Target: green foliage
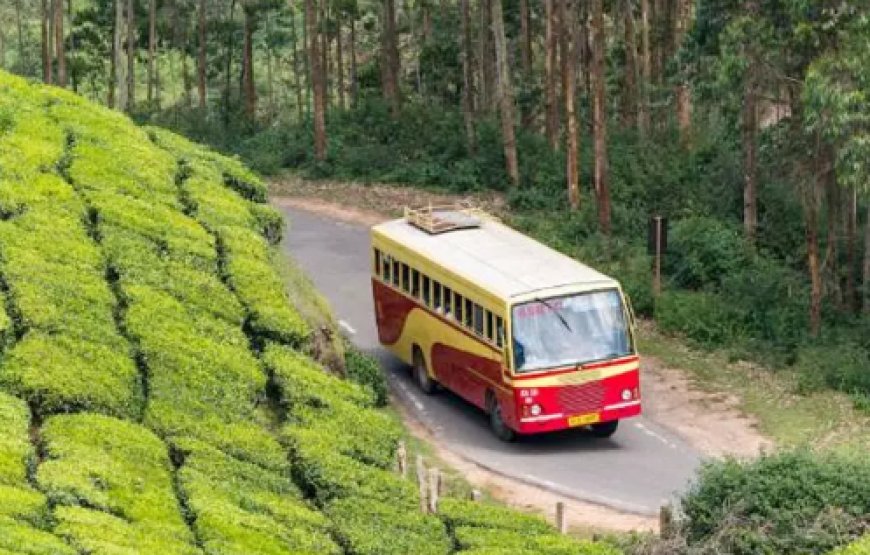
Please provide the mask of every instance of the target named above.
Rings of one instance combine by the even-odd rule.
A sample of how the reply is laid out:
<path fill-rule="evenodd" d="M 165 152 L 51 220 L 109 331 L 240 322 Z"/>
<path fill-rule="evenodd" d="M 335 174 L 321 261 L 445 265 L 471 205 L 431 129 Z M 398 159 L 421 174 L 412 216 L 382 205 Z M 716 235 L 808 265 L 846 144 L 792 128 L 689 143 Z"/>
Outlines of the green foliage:
<path fill-rule="evenodd" d="M 448 498 L 439 502 L 439 515 L 451 529 L 463 527 L 470 527 L 513 531 L 528 534 L 549 534 L 554 532 L 554 528 L 544 520 L 536 516 L 526 515 L 502 506 Z"/>
<path fill-rule="evenodd" d="M 268 469 L 236 459 L 200 442 L 183 442 L 178 448 L 183 460 L 180 472 L 180 484 L 188 506 L 195 516 L 195 528 L 206 553 L 235 554 L 240 555 L 253 552 L 275 554 L 310 553 L 337 554 L 339 549 L 329 538 L 326 518 L 305 505 L 298 490 L 289 477 L 289 469 Z"/>
<path fill-rule="evenodd" d="M 337 538 L 348 554 L 359 555 L 403 555 L 412 553 L 422 555 L 445 555 L 451 552 L 451 543 L 441 522 L 435 516 L 422 514 L 417 511 L 409 511 L 390 502 L 380 502 L 365 498 L 349 497 L 331 502 L 326 508 L 326 513 L 332 520 Z"/>
<path fill-rule="evenodd" d="M 93 414 L 79 414 L 68 416 L 55 416 L 46 421 L 42 431 L 46 460 L 38 467 L 37 480 L 54 504 L 72 507 L 83 507 L 91 511 L 57 511 L 59 533 L 90 550 L 105 539 L 105 543 L 134 549 L 145 538 L 158 551 L 168 553 L 192 553 L 192 537 L 183 519 L 174 492 L 169 458 L 165 444 L 144 427 L 130 422 Z"/>
<path fill-rule="evenodd" d="M 830 555 L 866 555 L 870 554 L 870 536 L 866 536 L 849 545 L 831 552 Z"/>
<path fill-rule="evenodd" d="M 388 402 L 388 385 L 383 371 L 378 361 L 372 356 L 362 352 L 354 347 L 349 347 L 345 353 L 345 368 L 348 378 L 352 381 L 370 389 L 374 396 L 375 406 L 386 406 Z"/>
<path fill-rule="evenodd" d="M 255 335 L 261 338 L 298 346 L 307 338 L 310 331 L 298 312 L 289 305 L 282 281 L 274 266 L 271 253 L 266 241 L 255 232 L 237 227 L 223 227 L 217 230 L 221 248 L 225 258 L 225 269 L 228 282 L 239 297 L 249 314 L 248 324 Z"/>
<path fill-rule="evenodd" d="M 683 288 L 696 289 L 719 286 L 723 277 L 735 272 L 750 262 L 751 252 L 749 246 L 737 228 L 710 217 L 691 217 L 676 222 L 672 227 L 672 233 L 666 259 L 669 266 L 670 279 L 677 285 Z"/>
<path fill-rule="evenodd" d="M 521 552 L 527 551 L 550 555 L 619 555 L 619 551 L 615 548 L 603 543 L 583 542 L 554 532 L 546 535 L 530 535 L 512 531 L 472 527 L 459 527 L 454 532 L 461 553 L 473 552 L 477 550 L 499 548 Z"/>
<path fill-rule="evenodd" d="M 800 376 L 800 384 L 805 391 L 813 391 L 828 387 L 852 393 L 870 393 L 870 354 L 866 348 L 855 342 L 841 340 L 828 343 L 807 344 L 799 349 L 796 367 Z"/>
<path fill-rule="evenodd" d="M 0 519 L 0 549 L 18 555 L 76 555 L 80 553 L 65 543 L 56 536 L 29 525 Z"/>
<path fill-rule="evenodd" d="M 682 500 L 689 542 L 700 542 L 713 538 L 723 551 L 737 555 L 753 553 L 817 553 L 829 550 L 860 534 L 868 524 L 870 512 L 870 464 L 864 459 L 814 454 L 807 451 L 795 451 L 763 456 L 756 461 L 746 462 L 728 460 L 706 464 L 700 473 L 697 481 Z"/>
<path fill-rule="evenodd" d="M 739 315 L 734 314 L 734 306 L 716 294 L 703 292 L 667 291 L 656 300 L 655 313 L 656 319 L 661 329 L 667 332 L 677 332 L 703 345 L 712 346 L 727 344 L 739 340 L 742 330 L 738 322 Z"/>
<path fill-rule="evenodd" d="M 28 436 L 28 432 L 30 424 L 30 413 L 25 402 L 0 391 L 0 484 L 13 486 L 26 484 L 27 478 L 27 469 L 33 456 L 32 449 Z"/>
<path fill-rule="evenodd" d="M 134 418 L 141 412 L 142 394 L 139 373 L 127 350 L 118 345 L 114 347 L 83 341 L 73 337 L 32 332 L 27 335 L 8 352 L 0 370 L 0 384 L 9 391 L 28 399 L 41 414 L 82 410 L 103 412 L 121 417 Z"/>

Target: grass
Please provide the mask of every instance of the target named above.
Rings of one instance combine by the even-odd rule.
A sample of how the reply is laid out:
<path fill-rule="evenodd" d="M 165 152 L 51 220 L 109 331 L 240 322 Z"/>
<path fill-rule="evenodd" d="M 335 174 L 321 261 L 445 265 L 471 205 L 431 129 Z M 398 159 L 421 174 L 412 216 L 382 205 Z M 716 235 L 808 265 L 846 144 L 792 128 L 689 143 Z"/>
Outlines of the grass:
<path fill-rule="evenodd" d="M 865 449 L 870 442 L 870 415 L 854 410 L 852 400 L 845 394 L 829 391 L 802 394 L 797 392 L 798 382 L 794 375 L 785 371 L 777 371 L 740 361 L 734 361 L 724 352 L 702 352 L 688 347 L 683 341 L 657 332 L 650 326 L 641 326 L 639 348 L 641 353 L 658 359 L 668 367 L 681 369 L 699 389 L 710 392 L 723 392 L 733 394 L 740 399 L 740 410 L 757 418 L 761 432 L 782 447 L 810 445 L 816 448 L 829 448 L 845 451 Z"/>

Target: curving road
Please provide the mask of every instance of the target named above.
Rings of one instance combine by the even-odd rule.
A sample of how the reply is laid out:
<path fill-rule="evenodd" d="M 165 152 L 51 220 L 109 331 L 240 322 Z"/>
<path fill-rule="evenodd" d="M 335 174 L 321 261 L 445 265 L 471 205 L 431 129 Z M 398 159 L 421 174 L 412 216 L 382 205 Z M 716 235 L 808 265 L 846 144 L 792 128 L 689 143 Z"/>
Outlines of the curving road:
<path fill-rule="evenodd" d="M 661 505 L 685 487 L 701 460 L 701 455 L 676 435 L 646 416 L 625 421 L 611 439 L 601 440 L 576 431 L 524 438 L 515 444 L 503 444 L 490 433 L 487 419 L 483 413 L 445 390 L 431 397 L 423 395 L 416 388 L 403 364 L 379 346 L 374 321 L 369 272 L 368 230 L 362 226 L 334 220 L 321 215 L 285 207 L 280 207 L 291 222 L 283 248 L 299 263 L 330 302 L 343 330 L 356 345 L 378 357 L 383 363 L 397 398 L 409 408 L 411 413 L 458 454 L 488 469 L 571 498 L 598 503 L 618 510 L 647 515 L 655 514 Z"/>

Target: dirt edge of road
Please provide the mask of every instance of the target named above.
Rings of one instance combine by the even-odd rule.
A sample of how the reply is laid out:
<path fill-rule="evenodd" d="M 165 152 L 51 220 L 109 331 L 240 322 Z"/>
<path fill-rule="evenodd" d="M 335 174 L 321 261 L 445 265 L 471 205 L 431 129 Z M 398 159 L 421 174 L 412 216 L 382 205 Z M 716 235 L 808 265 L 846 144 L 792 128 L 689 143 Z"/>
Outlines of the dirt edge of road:
<path fill-rule="evenodd" d="M 643 360 L 642 377 L 645 399 L 645 413 L 661 425 L 670 429 L 703 454 L 710 457 L 732 456 L 740 458 L 751 458 L 772 447 L 773 443 L 759 432 L 757 421 L 739 410 L 740 400 L 732 395 L 712 393 L 698 389 L 685 372 L 667 366 L 655 358 L 646 356 Z M 573 500 L 567 501 L 559 494 L 489 470 L 458 455 L 444 445 L 421 423 L 410 415 L 398 404 L 406 424 L 414 435 L 432 445 L 441 459 L 463 473 L 472 485 L 491 492 L 494 497 L 518 508 L 533 509 L 552 516 L 556 501 L 566 501 L 572 525 L 619 531 L 638 530 L 654 530 L 657 526 L 655 519 L 618 511 L 595 504 Z M 371 189 L 368 185 L 342 185 L 344 193 L 336 195 L 331 187 L 328 196 L 311 187 L 293 191 L 294 196 L 283 196 L 287 190 L 278 189 L 280 195 L 272 198 L 274 204 L 303 210 L 341 221 L 369 226 L 388 220 L 395 215 L 373 209 L 371 200 L 359 203 L 365 208 L 351 207 L 341 201 L 345 199 L 361 200 Z M 381 187 L 376 202 L 382 202 L 390 187 Z M 434 197 L 433 193 L 422 193 L 427 197 L 448 201 L 456 199 Z M 399 193 L 403 200 L 410 195 L 406 191 Z"/>

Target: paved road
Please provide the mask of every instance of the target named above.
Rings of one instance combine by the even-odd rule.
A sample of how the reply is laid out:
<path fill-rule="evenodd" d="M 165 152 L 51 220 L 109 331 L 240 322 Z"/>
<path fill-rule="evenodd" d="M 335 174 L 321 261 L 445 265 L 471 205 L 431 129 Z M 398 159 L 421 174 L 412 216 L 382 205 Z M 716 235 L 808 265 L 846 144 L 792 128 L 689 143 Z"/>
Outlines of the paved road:
<path fill-rule="evenodd" d="M 369 351 L 382 361 L 396 395 L 421 422 L 462 456 L 486 468 L 569 497 L 639 514 L 655 514 L 662 503 L 684 488 L 700 461 L 700 454 L 670 431 L 645 416 L 622 422 L 618 432 L 609 440 L 596 439 L 580 431 L 574 431 L 524 438 L 513 444 L 502 443 L 490 434 L 486 415 L 450 393 L 443 391 L 433 396 L 425 396 L 416 389 L 405 366 L 378 345 L 370 288 L 368 232 L 366 228 L 300 210 L 283 208 L 291 223 L 284 247 L 299 263 L 329 300 L 345 333 L 362 349 Z"/>

